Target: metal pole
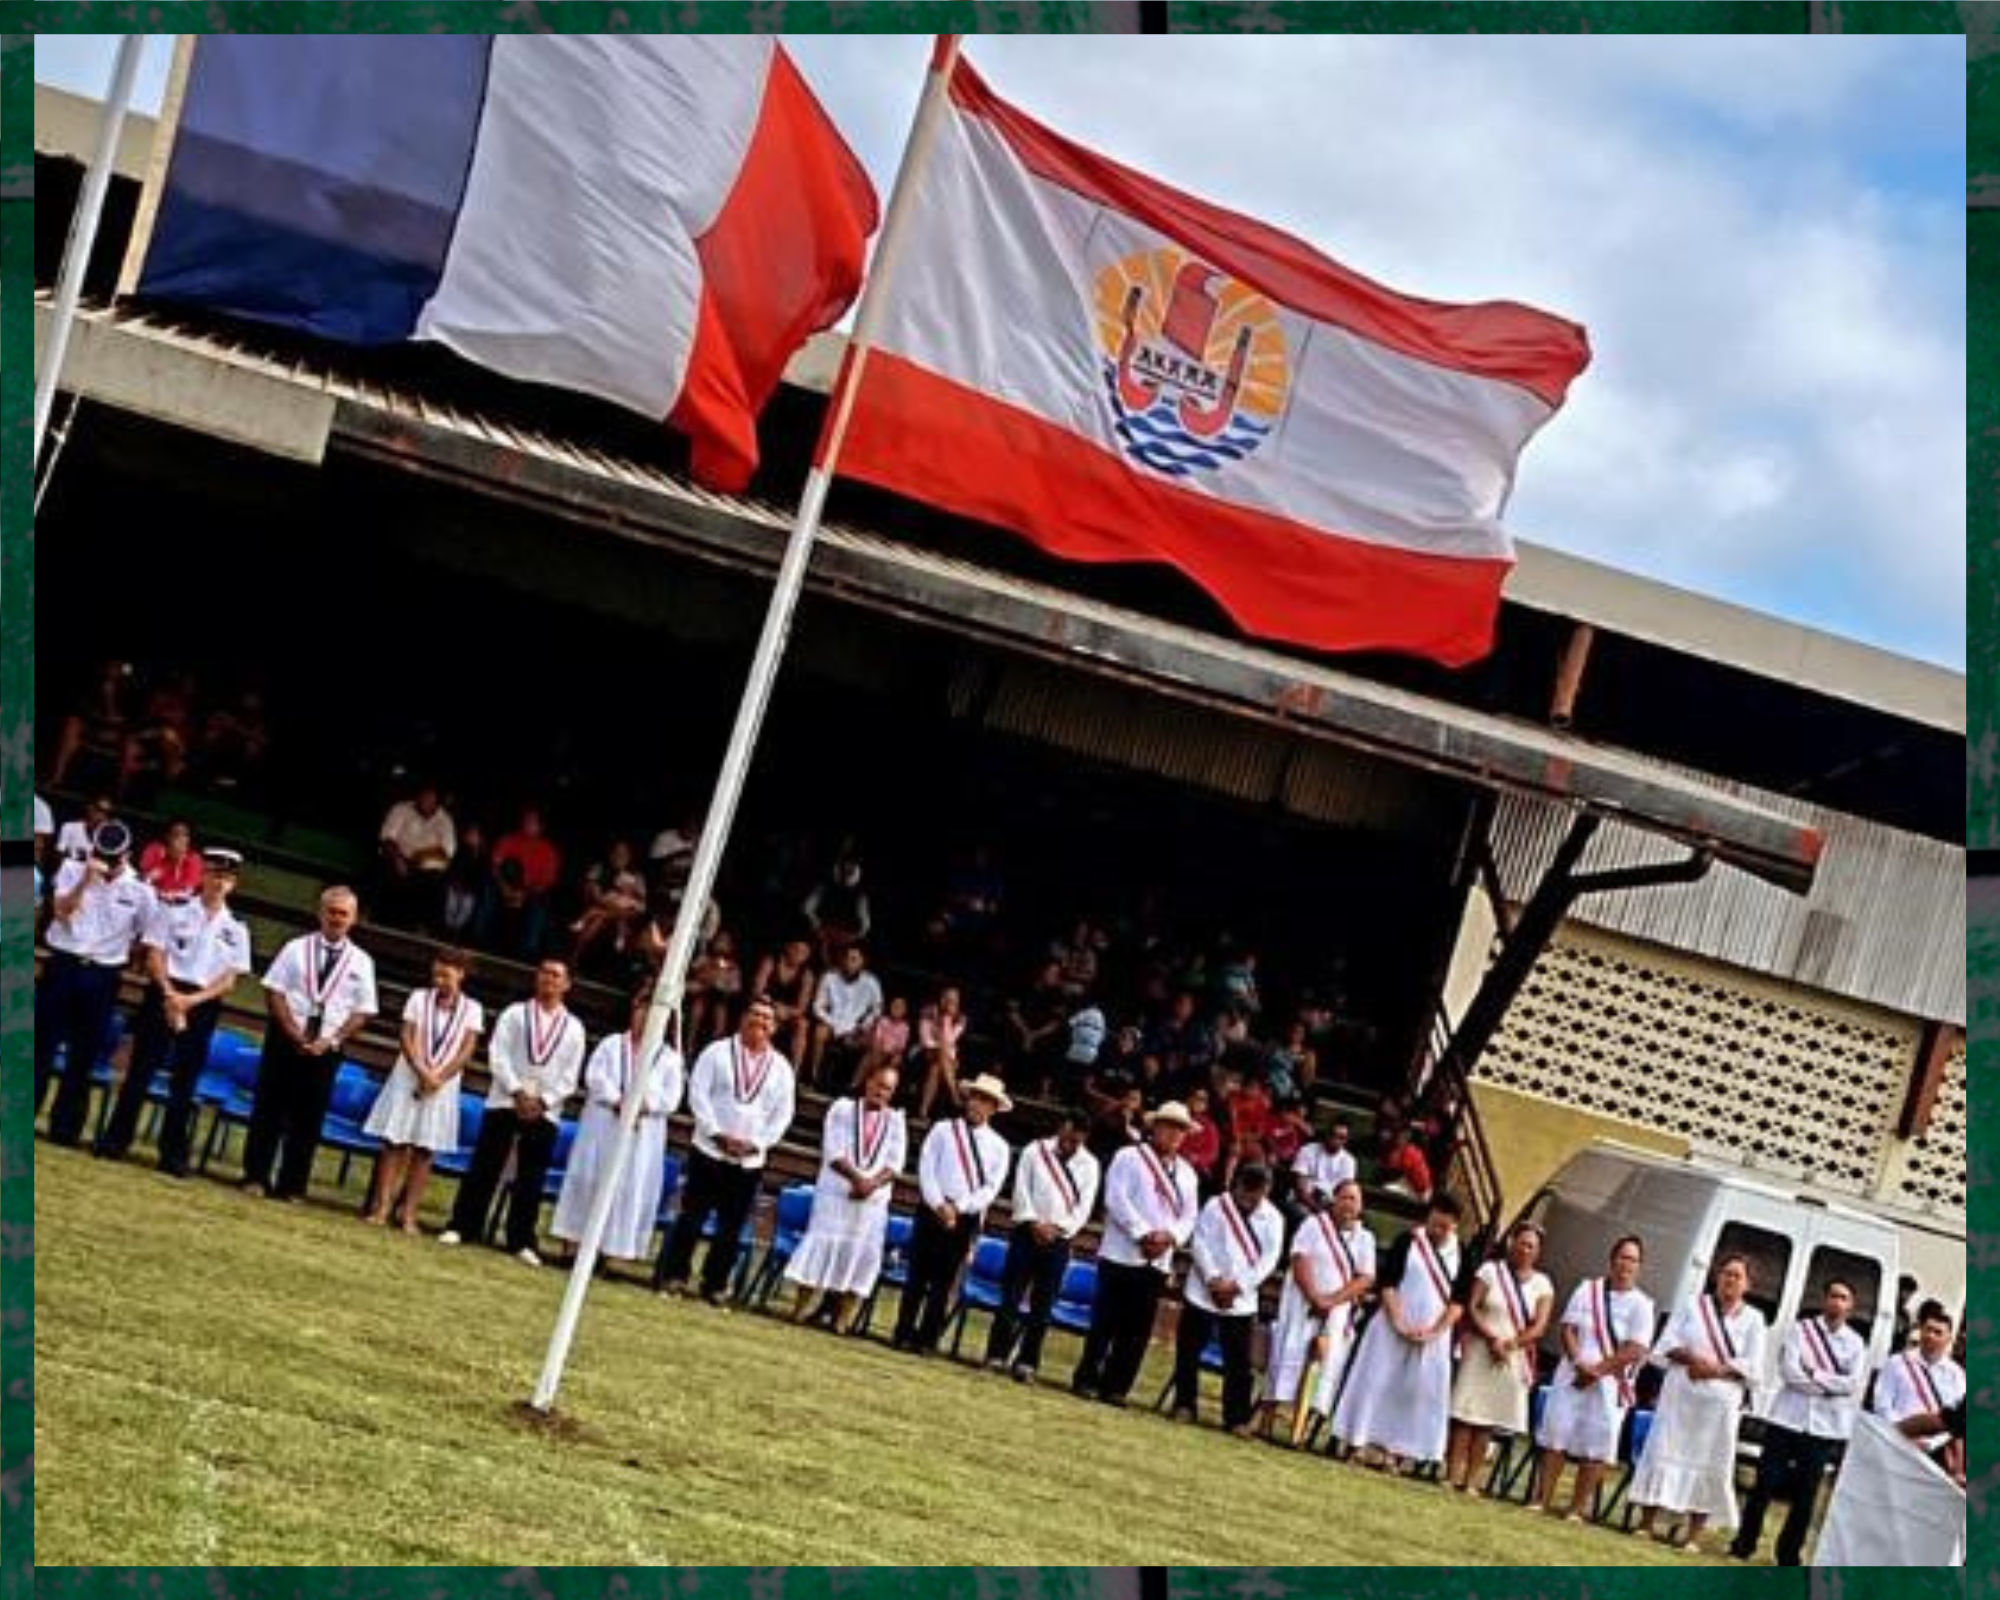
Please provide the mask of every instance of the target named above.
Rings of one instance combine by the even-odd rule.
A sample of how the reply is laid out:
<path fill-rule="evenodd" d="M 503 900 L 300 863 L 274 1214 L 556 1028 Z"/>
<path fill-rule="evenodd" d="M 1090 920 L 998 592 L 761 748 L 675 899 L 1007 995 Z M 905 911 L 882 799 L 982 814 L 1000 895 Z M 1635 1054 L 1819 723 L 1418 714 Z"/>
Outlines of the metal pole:
<path fill-rule="evenodd" d="M 96 149 L 74 212 L 60 272 L 47 343 L 35 386 L 31 462 L 39 460 L 91 252 L 94 244 L 124 122 L 148 36 L 141 34 L 121 38 L 103 110 Z"/>
<path fill-rule="evenodd" d="M 651 1064 L 672 1020 L 679 1016 L 693 943 L 712 892 L 779 667 L 870 341 L 881 320 L 883 293 L 906 230 L 910 198 L 918 186 L 945 107 L 949 78 L 961 45 L 956 35 L 941 39 L 893 187 L 882 235 L 857 313 L 856 325 L 835 393 L 818 461 L 808 475 L 732 732 L 702 830 L 661 973 L 644 1025 L 638 1058 Z M 613 1197 L 629 1157 L 641 1096 L 628 1092 L 610 1158 L 593 1200 L 531 1404 L 544 1413 L 553 1406 L 601 1245 Z"/>

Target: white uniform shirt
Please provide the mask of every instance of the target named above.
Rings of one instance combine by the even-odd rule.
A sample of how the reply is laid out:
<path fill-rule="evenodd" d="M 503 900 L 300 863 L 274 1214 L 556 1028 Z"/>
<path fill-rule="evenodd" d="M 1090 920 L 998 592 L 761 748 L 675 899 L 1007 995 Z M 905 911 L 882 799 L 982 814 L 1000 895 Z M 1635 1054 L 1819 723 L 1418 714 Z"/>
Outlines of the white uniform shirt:
<path fill-rule="evenodd" d="M 878 979 L 865 969 L 851 981 L 841 970 L 827 971 L 820 979 L 813 1005 L 814 1015 L 829 1026 L 836 1035 L 843 1035 L 871 1026 L 883 1010 L 883 995 Z"/>
<path fill-rule="evenodd" d="M 1357 1276 L 1373 1280 L 1376 1268 L 1376 1240 L 1366 1225 L 1357 1220 L 1347 1231 L 1340 1230 L 1329 1212 L 1307 1218 L 1297 1229 L 1291 1252 L 1293 1263 L 1305 1257 L 1315 1293 L 1323 1296 L 1339 1291 Z M 1351 1328 L 1360 1306 L 1351 1299 L 1337 1309 L 1345 1313 L 1345 1320 L 1334 1324 L 1334 1332 Z M 1292 1273 L 1288 1271 L 1287 1290 L 1301 1295 Z"/>
<path fill-rule="evenodd" d="M 1011 1152 L 1004 1138 L 988 1124 L 974 1127 L 962 1117 L 936 1122 L 926 1136 L 919 1158 L 919 1185 L 925 1204 L 934 1208 L 949 1203 L 962 1214 L 982 1214 L 997 1197 L 1006 1180 Z"/>
<path fill-rule="evenodd" d="M 1892 1356 L 1877 1376 L 1873 1404 L 1874 1413 L 1892 1425 L 1909 1416 L 1941 1411 L 1965 1399 L 1968 1381 L 1962 1367 L 1947 1356 L 1928 1364 L 1916 1348 L 1911 1348 Z M 1921 1441 L 1925 1448 L 1934 1448 L 1949 1435 L 1937 1434 Z"/>
<path fill-rule="evenodd" d="M 586 1073 L 586 1090 L 590 1101 L 620 1114 L 632 1080 L 634 1048 L 629 1033 L 621 1032 L 604 1037 L 591 1053 Z M 680 1104 L 685 1084 L 684 1062 L 679 1052 L 663 1040 L 656 1051 L 642 1094 L 641 1117 L 650 1118 L 669 1117 Z"/>
<path fill-rule="evenodd" d="M 1284 1228 L 1282 1214 L 1267 1200 L 1260 1200 L 1250 1215 L 1244 1218 L 1231 1195 L 1223 1194 L 1210 1199 L 1200 1210 L 1190 1241 L 1192 1264 L 1182 1292 L 1189 1303 L 1214 1314 L 1233 1317 L 1253 1316 L 1259 1307 L 1259 1287 L 1276 1268 L 1282 1256 Z M 1227 1308 L 1218 1303 L 1208 1288 L 1211 1280 L 1232 1279 L 1240 1291 Z"/>
<path fill-rule="evenodd" d="M 1357 1174 L 1356 1159 L 1348 1149 L 1333 1150 L 1316 1138 L 1301 1148 L 1293 1160 L 1292 1174 L 1306 1178 L 1311 1193 L 1327 1201 L 1341 1183 L 1355 1178 Z"/>
<path fill-rule="evenodd" d="M 903 1111 L 892 1106 L 871 1114 L 855 1098 L 842 1098 L 828 1108 L 822 1129 L 821 1173 L 832 1171 L 835 1160 L 844 1160 L 857 1172 L 868 1178 L 883 1172 L 900 1173 L 907 1159 L 907 1124 Z M 887 1206 L 890 1190 L 877 1191 L 881 1204 Z M 835 1174 L 833 1181 L 844 1185 L 846 1180 Z"/>
<path fill-rule="evenodd" d="M 457 843 L 454 822 L 448 811 L 441 804 L 426 818 L 413 801 L 405 800 L 393 804 L 385 816 L 379 832 L 379 840 L 394 844 L 401 856 L 408 860 L 429 851 L 441 852 L 447 860 L 456 853 Z"/>
<path fill-rule="evenodd" d="M 1595 1365 L 1623 1344 L 1634 1343 L 1651 1348 L 1657 1311 L 1653 1300 L 1641 1290 L 1611 1291 L 1605 1278 L 1584 1280 L 1573 1292 L 1562 1318 L 1562 1324 L 1575 1330 L 1582 1365 Z M 1565 1355 L 1558 1367 L 1554 1382 L 1558 1388 L 1569 1383 L 1576 1366 Z M 1623 1382 L 1614 1385 L 1621 1405 L 1631 1405 L 1630 1373 Z M 1612 1378 L 1601 1381 L 1613 1385 Z"/>
<path fill-rule="evenodd" d="M 1128 1266 L 1150 1266 L 1164 1275 L 1171 1270 L 1173 1251 L 1167 1250 L 1149 1264 L 1140 1248 L 1138 1241 L 1150 1232 L 1166 1231 L 1177 1245 L 1186 1245 L 1194 1230 L 1199 1208 L 1198 1178 L 1191 1164 L 1180 1157 L 1164 1163 L 1149 1142 L 1122 1149 L 1112 1159 L 1105 1175 L 1106 1220 L 1098 1255 L 1102 1259 Z"/>
<path fill-rule="evenodd" d="M 75 818 L 63 823 L 57 834 L 55 848 L 63 858 L 74 861 L 85 861 L 92 853 L 92 825 L 81 818 Z"/>
<path fill-rule="evenodd" d="M 58 870 L 52 898 L 60 899 L 83 884 L 80 903 L 70 915 L 53 917 L 46 938 L 51 947 L 97 965 L 123 968 L 158 902 L 154 892 L 125 864 L 116 874 L 97 882 L 87 882 L 89 867 L 86 861 L 69 861 Z"/>
<path fill-rule="evenodd" d="M 477 1035 L 483 1030 L 483 1009 L 480 1003 L 461 992 L 455 1006 L 448 1010 L 439 1009 L 435 987 L 411 990 L 402 1013 L 402 1023 L 415 1029 L 417 1044 L 414 1053 L 405 1045 L 404 1054 L 430 1070 L 438 1069 L 452 1061 L 468 1035 Z"/>
<path fill-rule="evenodd" d="M 584 1025 L 563 1005 L 548 1013 L 532 998 L 509 1005 L 499 1015 L 488 1049 L 490 1077 L 487 1108 L 511 1107 L 515 1093 L 530 1091 L 542 1100 L 553 1118 L 577 1087 L 584 1063 L 586 1039 Z"/>
<path fill-rule="evenodd" d="M 211 914 L 198 898 L 173 904 L 157 901 L 141 935 L 143 944 L 165 953 L 168 978 L 204 989 L 225 974 L 243 975 L 253 970 L 252 944 L 246 925 L 225 906 Z"/>
<path fill-rule="evenodd" d="M 695 1119 L 694 1146 L 710 1157 L 754 1170 L 763 1167 L 768 1150 L 782 1138 L 793 1118 L 795 1106 L 795 1075 L 790 1061 L 774 1048 L 754 1057 L 743 1046 L 739 1035 L 711 1042 L 699 1055 L 689 1078 L 688 1105 Z M 757 1147 L 748 1156 L 728 1156 L 716 1139 L 723 1134 L 748 1140 Z"/>
<path fill-rule="evenodd" d="M 1771 1423 L 1816 1437 L 1847 1440 L 1851 1435 L 1867 1373 L 1865 1341 L 1849 1324 L 1829 1331 L 1821 1318 L 1815 1317 L 1797 1321 L 1782 1341 L 1779 1363 L 1781 1386 L 1768 1412 Z"/>
<path fill-rule="evenodd" d="M 1053 1135 L 1024 1146 L 1018 1163 L 1011 1201 L 1012 1219 L 1016 1224 L 1042 1222 L 1053 1224 L 1061 1238 L 1073 1239 L 1089 1219 L 1096 1196 L 1100 1173 L 1096 1157 L 1081 1144 L 1065 1164 Z"/>

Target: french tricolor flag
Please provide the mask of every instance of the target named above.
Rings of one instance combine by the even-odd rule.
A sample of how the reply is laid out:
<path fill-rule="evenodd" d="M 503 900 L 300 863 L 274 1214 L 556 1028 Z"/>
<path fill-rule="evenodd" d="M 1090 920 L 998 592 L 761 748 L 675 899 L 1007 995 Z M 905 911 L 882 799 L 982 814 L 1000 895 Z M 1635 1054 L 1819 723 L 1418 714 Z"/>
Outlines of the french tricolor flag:
<path fill-rule="evenodd" d="M 797 347 L 841 316 L 859 288 L 867 239 L 879 218 L 873 185 L 777 42 L 748 36 L 211 36 L 197 48 L 139 291 L 358 345 L 429 339 L 506 376 L 589 393 L 666 422 L 692 437 L 695 475 L 718 488 L 742 487 L 757 464 L 756 416 Z"/>

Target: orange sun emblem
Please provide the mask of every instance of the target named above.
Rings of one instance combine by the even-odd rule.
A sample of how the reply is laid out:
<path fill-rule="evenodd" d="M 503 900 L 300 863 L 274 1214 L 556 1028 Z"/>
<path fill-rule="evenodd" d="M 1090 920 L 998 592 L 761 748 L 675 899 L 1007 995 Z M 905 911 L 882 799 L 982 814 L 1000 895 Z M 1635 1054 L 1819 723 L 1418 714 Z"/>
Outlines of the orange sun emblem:
<path fill-rule="evenodd" d="M 1276 427 L 1290 388 L 1291 369 L 1283 327 L 1269 299 L 1178 248 L 1167 247 L 1134 253 L 1104 268 L 1096 279 L 1096 331 L 1114 430 L 1130 458 L 1173 478 L 1220 470 L 1252 454 Z"/>

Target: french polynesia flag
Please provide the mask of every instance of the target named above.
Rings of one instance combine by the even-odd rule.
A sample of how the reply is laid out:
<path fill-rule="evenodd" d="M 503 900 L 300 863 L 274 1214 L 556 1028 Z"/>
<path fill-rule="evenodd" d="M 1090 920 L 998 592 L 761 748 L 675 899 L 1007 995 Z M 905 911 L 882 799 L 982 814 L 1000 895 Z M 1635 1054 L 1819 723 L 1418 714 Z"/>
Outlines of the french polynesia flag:
<path fill-rule="evenodd" d="M 692 437 L 695 475 L 718 488 L 741 488 L 757 465 L 755 418 L 793 352 L 815 331 L 835 323 L 854 297 L 878 213 L 872 185 L 783 50 L 772 39 L 734 36 L 215 36 L 196 51 L 160 209 L 138 291 L 362 345 L 431 339 L 500 374 L 592 394 L 664 421 Z"/>
<path fill-rule="evenodd" d="M 1069 141 L 1000 100 L 962 60 L 884 292 L 880 335 L 867 359 L 836 471 L 1013 530 L 1060 558 L 1168 562 L 1209 592 L 1245 632 L 1325 650 L 1393 650 L 1460 665 L 1489 652 L 1511 545 L 1500 520 L 1521 451 L 1590 359 L 1582 327 L 1515 303 L 1451 306 L 1404 296 L 1366 279 L 1274 229 L 1193 198 Z"/>

